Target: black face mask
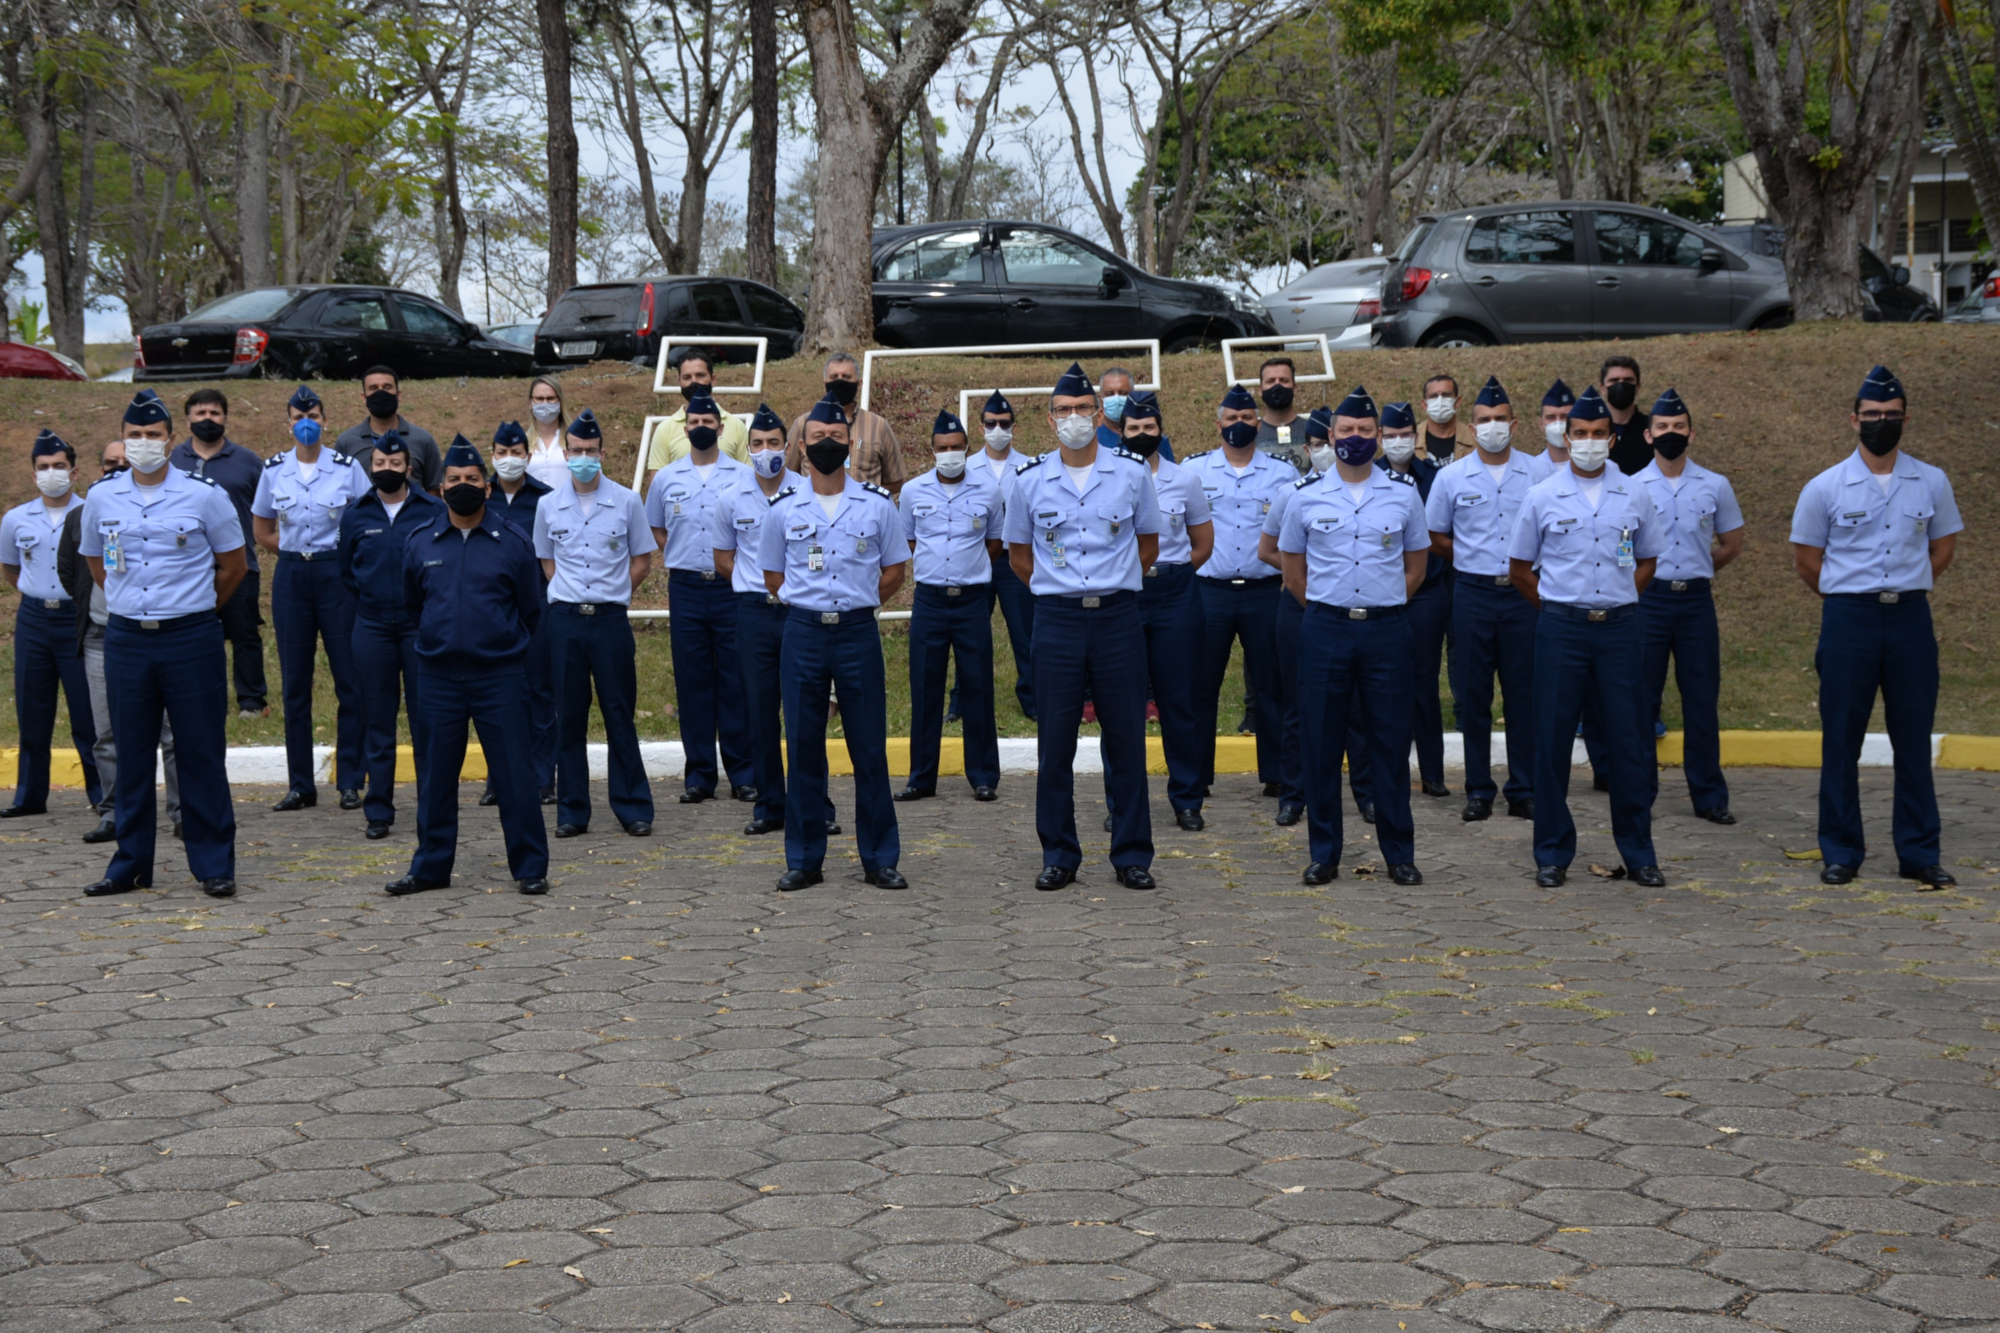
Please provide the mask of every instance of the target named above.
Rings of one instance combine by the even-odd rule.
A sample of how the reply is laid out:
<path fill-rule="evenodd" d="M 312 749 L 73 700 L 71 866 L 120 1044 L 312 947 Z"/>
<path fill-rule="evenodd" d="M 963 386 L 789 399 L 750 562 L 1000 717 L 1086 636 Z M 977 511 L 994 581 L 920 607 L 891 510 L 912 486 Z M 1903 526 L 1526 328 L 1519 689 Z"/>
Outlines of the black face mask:
<path fill-rule="evenodd" d="M 719 431 L 713 427 L 689 427 L 685 433 L 691 449 L 695 451 L 705 451 L 716 447 L 719 437 Z"/>
<path fill-rule="evenodd" d="M 226 431 L 225 423 L 209 418 L 193 420 L 189 426 L 192 436 L 204 443 L 213 444 L 223 439 Z"/>
<path fill-rule="evenodd" d="M 827 380 L 824 387 L 827 393 L 844 406 L 851 404 L 854 400 L 858 391 L 858 383 L 850 380 Z"/>
<path fill-rule="evenodd" d="M 1261 397 L 1266 406 L 1275 411 L 1282 411 L 1290 408 L 1294 401 L 1295 391 L 1291 386 L 1276 384 L 1261 390 Z"/>
<path fill-rule="evenodd" d="M 1637 383 L 1622 380 L 1609 383 L 1605 388 L 1603 398 L 1614 410 L 1623 411 L 1631 408 L 1636 400 L 1638 389 Z"/>
<path fill-rule="evenodd" d="M 402 489 L 408 482 L 408 473 L 384 468 L 370 471 L 370 479 L 375 489 L 380 492 L 389 493 Z"/>
<path fill-rule="evenodd" d="M 1148 432 L 1135 432 L 1125 436 L 1123 442 L 1125 448 L 1143 458 L 1149 459 L 1157 453 L 1163 441 L 1163 436 Z"/>
<path fill-rule="evenodd" d="M 121 463 L 113 465 L 107 465 L 103 467 L 100 479 L 107 480 L 129 470 L 129 465 Z"/>
<path fill-rule="evenodd" d="M 400 398 L 397 393 L 386 390 L 377 390 L 366 395 L 365 404 L 371 417 L 378 420 L 388 420 L 397 416 Z"/>
<path fill-rule="evenodd" d="M 1679 458 L 1685 451 L 1688 446 L 1689 438 L 1687 434 L 1679 432 L 1663 432 L 1653 436 L 1652 445 L 1656 452 L 1664 459 L 1671 460 Z"/>
<path fill-rule="evenodd" d="M 446 487 L 443 492 L 443 498 L 452 512 L 461 516 L 469 516 L 477 513 L 484 507 L 487 496 L 487 489 L 478 483 L 462 482 Z"/>
<path fill-rule="evenodd" d="M 827 440 L 807 444 L 804 449 L 808 462 L 822 475 L 830 476 L 841 470 L 848 458 L 850 448 L 847 444 Z"/>
<path fill-rule="evenodd" d="M 1871 454 L 1880 457 L 1896 449 L 1899 445 L 1904 423 L 1900 420 L 1863 421 L 1859 429 L 1861 443 Z"/>

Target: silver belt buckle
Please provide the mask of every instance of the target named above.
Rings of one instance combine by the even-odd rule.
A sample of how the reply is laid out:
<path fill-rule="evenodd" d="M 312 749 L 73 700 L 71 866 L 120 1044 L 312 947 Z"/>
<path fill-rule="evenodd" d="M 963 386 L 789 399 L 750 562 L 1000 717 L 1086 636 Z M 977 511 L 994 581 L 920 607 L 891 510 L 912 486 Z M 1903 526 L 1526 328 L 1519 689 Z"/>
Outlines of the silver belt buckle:
<path fill-rule="evenodd" d="M 819 622 L 824 625 L 836 625 L 840 623 L 842 615 L 838 612 L 821 612 L 819 615 Z"/>
<path fill-rule="evenodd" d="M 945 595 L 949 598 L 955 598 L 961 596 L 963 589 L 956 586 L 949 586 L 944 589 Z"/>
<path fill-rule="evenodd" d="M 1492 582 L 1496 586 L 1509 586 L 1511 583 L 1511 578 L 1507 575 L 1493 576 Z"/>
<path fill-rule="evenodd" d="M 1247 583 L 1247 579 L 1237 578 L 1229 580 L 1230 586 L 1245 586 Z"/>
<path fill-rule="evenodd" d="M 1603 622 L 1607 620 L 1608 616 L 1608 610 L 1600 609 L 1594 609 L 1592 610 L 1587 610 L 1587 619 L 1592 622 Z"/>
<path fill-rule="evenodd" d="M 771 606 L 781 605 L 781 600 L 777 594 L 767 593 L 764 596 L 764 604 Z"/>
<path fill-rule="evenodd" d="M 1348 610 L 1347 615 L 1350 620 L 1368 620 L 1369 612 L 1368 608 L 1355 607 Z"/>
<path fill-rule="evenodd" d="M 597 607 L 592 604 L 577 604 L 578 614 L 586 616 L 592 616 L 596 614 Z"/>
<path fill-rule="evenodd" d="M 1149 578 L 1157 577 L 1158 571 L 1158 566 L 1150 566 L 1145 569 L 1144 573 L 1144 577 Z"/>
<path fill-rule="evenodd" d="M 1897 604 L 1900 599 L 1900 592 L 1889 591 L 1878 593 L 1878 601 L 1883 604 Z"/>
<path fill-rule="evenodd" d="M 1684 580 L 1671 580 L 1669 585 L 1671 590 L 1675 592 L 1685 592 L 1688 587 L 1688 581 Z"/>
<path fill-rule="evenodd" d="M 60 599 L 50 599 L 42 599 L 42 604 L 45 609 L 54 610 L 60 609 L 62 604 Z"/>
<path fill-rule="evenodd" d="M 717 576 L 715 571 L 711 570 L 709 571 L 698 571 L 702 580 L 707 581 L 713 581 Z"/>
<path fill-rule="evenodd" d="M 1082 607 L 1086 609 L 1098 609 L 1101 605 L 1101 597 L 1095 596 L 1086 596 L 1080 599 Z"/>
<path fill-rule="evenodd" d="M 158 630 L 160 627 L 160 621 L 156 620 L 140 620 L 139 625 L 142 630 Z"/>

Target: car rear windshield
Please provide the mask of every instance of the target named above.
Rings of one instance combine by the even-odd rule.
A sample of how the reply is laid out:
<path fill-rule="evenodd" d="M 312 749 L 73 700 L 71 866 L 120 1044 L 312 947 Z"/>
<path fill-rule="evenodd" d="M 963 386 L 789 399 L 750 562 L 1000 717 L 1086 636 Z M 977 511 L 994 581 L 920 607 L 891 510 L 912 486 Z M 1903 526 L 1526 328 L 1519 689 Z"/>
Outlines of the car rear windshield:
<path fill-rule="evenodd" d="M 638 287 L 628 284 L 571 288 L 555 303 L 541 323 L 544 329 L 602 328 L 612 323 L 636 318 Z"/>
<path fill-rule="evenodd" d="M 1393 256 L 1393 262 L 1399 264 L 1409 261 L 1415 256 L 1436 225 L 1434 219 L 1420 219 L 1405 237 Z"/>
<path fill-rule="evenodd" d="M 301 289 L 280 287 L 250 290 L 225 296 L 198 309 L 187 316 L 185 322 L 231 322 L 269 320 L 281 312 L 301 294 Z"/>

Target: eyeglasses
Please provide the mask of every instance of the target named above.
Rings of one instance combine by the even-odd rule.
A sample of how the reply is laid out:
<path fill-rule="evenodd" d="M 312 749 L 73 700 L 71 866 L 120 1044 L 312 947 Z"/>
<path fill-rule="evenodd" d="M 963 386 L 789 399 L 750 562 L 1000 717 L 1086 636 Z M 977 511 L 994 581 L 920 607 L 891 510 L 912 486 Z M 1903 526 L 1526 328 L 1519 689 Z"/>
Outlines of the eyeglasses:
<path fill-rule="evenodd" d="M 1074 416 L 1089 417 L 1094 415 L 1096 409 L 1090 405 L 1061 408 L 1051 408 L 1051 416 L 1058 421 Z"/>
<path fill-rule="evenodd" d="M 1906 418 L 1906 412 L 1893 411 L 1862 411 L 1857 414 L 1859 421 L 1864 423 L 1881 422 L 1903 422 Z"/>

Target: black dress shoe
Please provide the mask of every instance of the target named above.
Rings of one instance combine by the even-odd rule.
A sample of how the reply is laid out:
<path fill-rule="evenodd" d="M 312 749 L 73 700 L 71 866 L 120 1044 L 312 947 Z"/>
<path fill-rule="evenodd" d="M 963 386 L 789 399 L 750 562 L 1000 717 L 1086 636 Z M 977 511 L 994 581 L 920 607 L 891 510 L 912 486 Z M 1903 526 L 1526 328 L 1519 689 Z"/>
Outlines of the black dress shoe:
<path fill-rule="evenodd" d="M 946 724 L 949 724 L 962 721 L 962 714 L 955 710 L 949 710 L 946 715 L 944 720 Z"/>
<path fill-rule="evenodd" d="M 1055 891 L 1066 887 L 1074 882 L 1075 874 L 1073 870 L 1059 866 L 1045 866 L 1034 882 L 1034 887 L 1039 891 Z"/>
<path fill-rule="evenodd" d="M 94 829 L 83 836 L 82 841 L 86 843 L 102 843 L 114 840 L 116 836 L 114 817 L 105 815 Z"/>
<path fill-rule="evenodd" d="M 351 811 L 360 808 L 363 803 L 363 797 L 361 791 L 357 789 L 346 789 L 339 792 L 339 808 L 344 811 Z"/>
<path fill-rule="evenodd" d="M 1593 790 L 1599 792 L 1610 792 L 1610 784 L 1608 775 L 1596 774 L 1593 778 Z"/>
<path fill-rule="evenodd" d="M 1955 878 L 1939 863 L 1919 868 L 1904 868 L 1899 871 L 1900 878 L 1919 882 L 1929 889 L 1938 889 L 1957 885 Z"/>
<path fill-rule="evenodd" d="M 1303 873 L 1302 880 L 1306 885 L 1313 886 L 1324 885 L 1338 879 L 1338 865 L 1331 863 L 1311 862 Z"/>
<path fill-rule="evenodd" d="M 498 802 L 497 794 L 489 787 L 482 792 L 477 805 L 484 807 L 497 806 Z"/>
<path fill-rule="evenodd" d="M 1262 785 L 1261 794 L 1267 798 L 1275 798 L 1280 795 L 1279 784 L 1275 782 L 1267 782 Z"/>
<path fill-rule="evenodd" d="M 895 802 L 902 803 L 912 802 L 935 797 L 936 793 L 934 789 L 922 789 L 907 787 L 894 794 L 892 798 Z"/>
<path fill-rule="evenodd" d="M 200 886 L 203 893 L 212 898 L 228 898 L 236 895 L 237 890 L 234 878 L 222 877 L 215 877 L 202 881 Z"/>
<path fill-rule="evenodd" d="M 1849 884 L 1855 879 L 1858 873 L 1858 867 L 1836 863 L 1829 863 L 1824 865 L 1819 877 L 1822 883 L 1838 886 Z"/>
<path fill-rule="evenodd" d="M 1359 804 L 1357 808 L 1360 816 L 1364 823 L 1373 826 L 1376 821 L 1376 808 L 1371 804 Z"/>
<path fill-rule="evenodd" d="M 1194 809 L 1185 809 L 1176 812 L 1176 822 L 1180 828 L 1189 831 L 1200 831 L 1205 828 L 1205 820 L 1200 810 Z"/>
<path fill-rule="evenodd" d="M 692 789 L 682 792 L 678 799 L 680 804 L 697 804 L 713 799 L 713 793 L 708 791 Z"/>
<path fill-rule="evenodd" d="M 542 896 L 548 894 L 550 887 L 549 882 L 546 877 L 530 877 L 517 881 L 518 892 L 525 896 Z"/>
<path fill-rule="evenodd" d="M 1389 872 L 1392 882 L 1400 886 L 1408 886 L 1421 885 L 1424 881 L 1421 871 L 1412 863 L 1401 863 L 1389 866 Z"/>
<path fill-rule="evenodd" d="M 558 823 L 554 830 L 554 837 L 564 839 L 580 836 L 587 832 L 587 826 L 564 822 L 566 823 Z"/>
<path fill-rule="evenodd" d="M 1512 817 L 1530 820 L 1534 819 L 1534 802 L 1532 796 L 1518 800 L 1510 800 L 1507 804 L 1507 814 Z"/>
<path fill-rule="evenodd" d="M 1116 873 L 1117 881 L 1126 888 L 1134 890 L 1150 890 L 1157 887 L 1155 879 L 1146 868 L 1137 866 L 1126 866 L 1118 869 Z"/>
<path fill-rule="evenodd" d="M 1297 824 L 1304 815 L 1304 806 L 1299 804 L 1281 803 L 1276 814 L 1275 823 L 1280 826 L 1292 826 Z"/>
<path fill-rule="evenodd" d="M 908 880 L 894 867 L 882 867 L 864 874 L 865 882 L 876 887 L 888 890 L 908 889 Z"/>
<path fill-rule="evenodd" d="M 1450 788 L 1442 782 L 1433 782 L 1426 780 L 1420 785 L 1424 795 L 1439 798 L 1451 796 Z"/>
<path fill-rule="evenodd" d="M 783 820 L 751 819 L 742 830 L 744 836 L 760 836 L 769 833 L 783 831 Z"/>
<path fill-rule="evenodd" d="M 973 790 L 974 800 L 980 802 L 992 802 L 997 800 L 997 789 L 991 786 L 975 786 Z"/>
<path fill-rule="evenodd" d="M 817 870 L 812 871 L 792 869 L 784 873 L 777 881 L 776 887 L 779 892 L 791 892 L 822 883 L 824 878 L 823 873 Z"/>
<path fill-rule="evenodd" d="M 385 891 L 393 896 L 405 896 L 421 892 L 442 888 L 447 886 L 410 875 L 405 876 L 385 886 Z"/>
<path fill-rule="evenodd" d="M 652 832 L 652 825 L 650 821 L 642 820 L 635 820 L 623 826 L 625 832 L 628 836 L 637 837 L 648 837 Z"/>
<path fill-rule="evenodd" d="M 391 825 L 388 821 L 372 820 L 368 822 L 364 837 L 370 840 L 382 840 L 390 836 Z"/>
<path fill-rule="evenodd" d="M 141 887 L 134 883 L 117 881 L 105 878 L 87 887 L 83 891 L 85 897 L 103 897 L 135 892 Z"/>
<path fill-rule="evenodd" d="M 271 808 L 276 812 L 288 812 L 316 807 L 316 792 L 305 792 L 291 791 L 275 805 Z"/>
<path fill-rule="evenodd" d="M 824 832 L 826 837 L 830 838 L 840 836 L 844 833 L 842 827 L 837 821 L 828 823 L 825 827 Z"/>
<path fill-rule="evenodd" d="M 539 792 L 540 803 L 545 806 L 555 805 L 557 801 L 555 788 L 541 788 Z"/>
<path fill-rule="evenodd" d="M 732 799 L 741 802 L 754 802 L 758 799 L 759 793 L 757 788 L 745 785 L 736 785 L 732 784 L 730 792 Z"/>
<path fill-rule="evenodd" d="M 1718 807 L 1708 810 L 1699 810 L 1695 813 L 1700 818 L 1719 825 L 1735 825 L 1738 821 L 1731 811 L 1726 807 Z"/>
<path fill-rule="evenodd" d="M 1492 800 L 1469 797 L 1460 815 L 1464 822 L 1477 822 L 1489 819 L 1492 811 Z"/>
<path fill-rule="evenodd" d="M 185 838 L 183 822 L 176 820 L 171 822 L 171 835 L 174 839 L 184 841 Z"/>
<path fill-rule="evenodd" d="M 1655 865 L 1633 867 L 1629 873 L 1630 878 L 1638 885 L 1651 888 L 1663 888 L 1666 883 L 1663 872 Z"/>
<path fill-rule="evenodd" d="M 46 807 L 11 806 L 0 810 L 0 818 L 11 818 L 45 814 Z"/>
<path fill-rule="evenodd" d="M 1566 867 L 1546 865 L 1538 867 L 1534 880 L 1538 886 L 1547 888 L 1560 887 L 1566 883 Z"/>
<path fill-rule="evenodd" d="M 1109 833 L 1113 831 L 1113 820 L 1111 815 L 1107 814 L 1104 818 L 1102 827 L 1104 832 Z"/>

